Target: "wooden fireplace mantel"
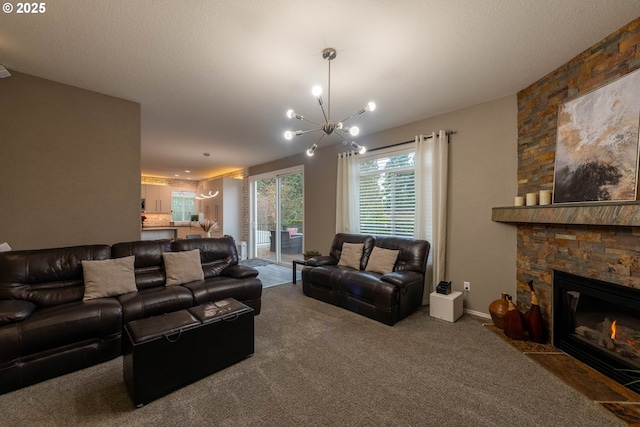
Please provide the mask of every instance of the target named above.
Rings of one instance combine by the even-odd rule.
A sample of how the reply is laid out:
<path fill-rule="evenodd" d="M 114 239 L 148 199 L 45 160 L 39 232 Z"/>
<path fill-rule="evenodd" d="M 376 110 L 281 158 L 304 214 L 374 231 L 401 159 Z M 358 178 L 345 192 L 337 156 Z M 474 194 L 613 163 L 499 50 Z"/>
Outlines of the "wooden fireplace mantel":
<path fill-rule="evenodd" d="M 496 207 L 492 208 L 492 221 L 505 223 L 530 224 L 590 225 L 623 226 L 640 226 L 640 201 L 632 201 L 630 202 L 599 202 L 577 203 L 566 203 L 541 206 L 522 206 Z"/>

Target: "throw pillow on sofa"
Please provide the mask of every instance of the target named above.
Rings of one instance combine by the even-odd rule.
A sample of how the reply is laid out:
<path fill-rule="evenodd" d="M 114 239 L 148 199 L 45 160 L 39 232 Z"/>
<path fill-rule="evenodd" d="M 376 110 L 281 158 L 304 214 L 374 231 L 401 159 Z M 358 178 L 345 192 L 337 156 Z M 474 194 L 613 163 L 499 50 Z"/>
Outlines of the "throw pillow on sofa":
<path fill-rule="evenodd" d="M 374 246 L 366 266 L 365 271 L 375 272 L 382 274 L 387 274 L 392 272 L 398 257 L 399 250 L 386 249 Z"/>
<path fill-rule="evenodd" d="M 348 243 L 344 242 L 342 246 L 341 254 L 340 259 L 338 263 L 339 266 L 344 266 L 360 270 L 360 263 L 362 256 L 364 244 L 362 243 Z"/>
<path fill-rule="evenodd" d="M 200 259 L 200 253 L 199 249 L 189 251 L 165 252 L 162 254 L 165 266 L 166 282 L 166 286 L 179 285 L 199 280 L 204 280 L 204 274 Z"/>
<path fill-rule="evenodd" d="M 135 280 L 134 268 L 135 256 L 130 256 L 121 258 L 103 260 L 87 261 L 83 260 L 82 263 L 84 282 L 85 287 L 83 301 L 111 296 L 115 296 L 137 291 Z"/>

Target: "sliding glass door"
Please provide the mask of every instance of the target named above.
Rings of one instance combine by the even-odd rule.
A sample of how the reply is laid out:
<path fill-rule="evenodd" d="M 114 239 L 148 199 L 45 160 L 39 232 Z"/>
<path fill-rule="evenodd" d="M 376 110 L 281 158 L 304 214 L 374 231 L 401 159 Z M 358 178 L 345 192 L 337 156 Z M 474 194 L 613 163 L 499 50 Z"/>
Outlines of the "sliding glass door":
<path fill-rule="evenodd" d="M 303 218 L 304 214 L 303 195 L 303 167 L 299 167 L 257 176 L 250 178 L 251 191 L 252 227 L 252 245 L 251 252 L 254 257 L 277 263 L 290 263 L 292 259 L 301 258 L 303 249 Z"/>

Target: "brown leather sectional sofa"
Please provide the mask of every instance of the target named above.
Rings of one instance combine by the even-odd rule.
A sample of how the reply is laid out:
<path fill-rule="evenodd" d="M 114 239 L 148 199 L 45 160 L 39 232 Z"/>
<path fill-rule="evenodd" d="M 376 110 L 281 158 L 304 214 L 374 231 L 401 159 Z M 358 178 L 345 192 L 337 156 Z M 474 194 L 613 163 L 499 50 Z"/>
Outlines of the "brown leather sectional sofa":
<path fill-rule="evenodd" d="M 375 237 L 370 235 L 340 234 L 335 235 L 328 256 L 315 257 L 308 260 L 302 272 L 303 286 L 303 294 L 339 306 L 392 326 L 415 311 L 422 303 L 426 265 L 430 247 L 429 241 L 395 237 Z M 399 252 L 391 271 L 385 274 L 366 270 L 371 254 L 375 247 Z M 344 243 L 355 244 L 363 244 L 359 265 L 355 268 L 339 265 Z"/>
<path fill-rule="evenodd" d="M 262 286 L 256 269 L 238 265 L 238 255 L 233 238 L 226 236 L 221 238 L 196 239 L 171 241 L 167 240 L 127 242 L 113 245 L 92 245 L 50 249 L 17 251 L 0 253 L 0 394 L 115 358 L 122 353 L 121 339 L 124 325 L 130 321 L 184 309 L 207 302 L 231 297 L 253 308 L 255 315 L 260 314 Z M 116 296 L 83 300 L 85 289 L 82 261 L 115 259 L 134 256 L 135 291 Z M 204 279 L 171 286 L 166 285 L 166 274 L 163 253 L 194 250 L 199 249 Z"/>

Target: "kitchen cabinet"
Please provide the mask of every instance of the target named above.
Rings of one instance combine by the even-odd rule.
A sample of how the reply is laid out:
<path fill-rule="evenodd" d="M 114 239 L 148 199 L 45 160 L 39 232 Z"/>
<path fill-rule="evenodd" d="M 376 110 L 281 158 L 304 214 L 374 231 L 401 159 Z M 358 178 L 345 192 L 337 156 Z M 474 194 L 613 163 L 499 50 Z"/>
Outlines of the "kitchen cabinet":
<path fill-rule="evenodd" d="M 172 189 L 170 186 L 149 184 L 141 184 L 141 199 L 145 199 L 145 207 L 144 211 L 148 213 L 159 213 L 170 214 L 172 209 L 171 199 L 172 201 Z"/>
<path fill-rule="evenodd" d="M 241 230 L 242 220 L 242 188 L 243 182 L 241 179 L 223 178 L 219 178 L 200 182 L 196 194 L 202 194 L 206 195 L 218 192 L 217 196 L 196 201 L 198 208 L 205 218 L 218 222 L 219 230 L 212 230 L 211 236 L 231 235 L 236 241 L 242 240 Z"/>

